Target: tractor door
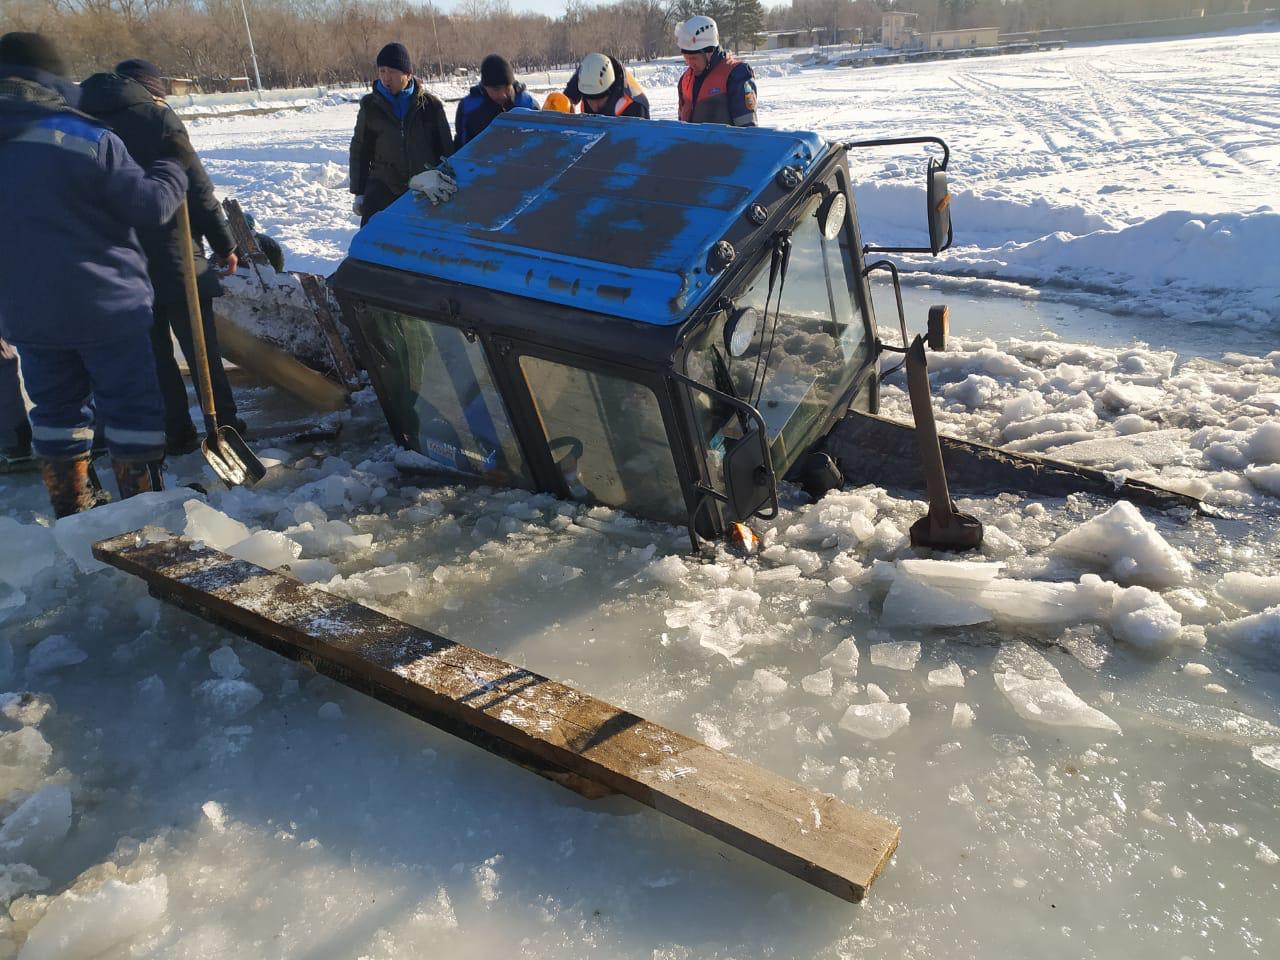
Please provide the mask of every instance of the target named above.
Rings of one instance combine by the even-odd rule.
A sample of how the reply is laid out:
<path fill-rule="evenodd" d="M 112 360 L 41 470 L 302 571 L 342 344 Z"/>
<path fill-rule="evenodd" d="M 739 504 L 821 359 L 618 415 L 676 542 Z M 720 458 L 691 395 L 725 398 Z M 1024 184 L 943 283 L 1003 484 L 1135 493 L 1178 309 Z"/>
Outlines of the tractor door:
<path fill-rule="evenodd" d="M 869 405 L 874 382 L 875 353 L 871 320 L 863 308 L 862 282 L 855 257 L 856 241 L 846 201 L 833 212 L 831 197 L 843 193 L 844 184 L 834 176 L 800 208 L 789 229 L 721 302 L 721 309 L 692 339 L 684 360 L 687 377 L 755 407 L 766 426 L 774 470 L 782 476 L 853 402 Z M 729 404 L 717 403 L 710 393 L 690 390 L 713 484 L 717 484 L 716 464 L 727 443 L 746 429 L 741 412 Z"/>

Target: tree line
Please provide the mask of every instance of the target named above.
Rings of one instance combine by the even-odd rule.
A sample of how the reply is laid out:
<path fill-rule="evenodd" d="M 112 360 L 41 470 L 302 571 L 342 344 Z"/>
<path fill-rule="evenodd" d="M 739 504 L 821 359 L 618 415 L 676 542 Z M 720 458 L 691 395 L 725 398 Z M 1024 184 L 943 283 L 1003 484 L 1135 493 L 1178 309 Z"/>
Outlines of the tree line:
<path fill-rule="evenodd" d="M 500 52 L 525 72 L 572 63 L 591 51 L 608 52 L 629 63 L 675 54 L 673 25 L 699 12 L 716 18 L 726 47 L 739 50 L 760 46 L 767 30 L 822 27 L 830 31 L 861 28 L 868 43 L 877 39 L 881 16 L 887 9 L 915 13 L 921 31 L 986 25 L 1016 31 L 1187 15 L 1204 7 L 1209 13 L 1240 8 L 1243 0 L 798 0 L 766 11 L 759 0 L 626 0 L 592 5 L 584 0 L 567 0 L 563 14 L 555 18 L 513 10 L 513 0 L 459 0 L 448 13 L 434 1 L 411 4 L 403 0 L 246 0 L 263 85 L 274 88 L 368 81 L 374 76 L 374 57 L 383 44 L 394 39 L 407 45 L 418 73 L 431 77 L 473 71 L 487 53 Z M 226 89 L 253 73 L 240 0 L 0 0 L 0 31 L 35 30 L 55 38 L 74 76 L 81 77 L 129 57 L 142 56 L 156 63 L 165 75 L 195 79 L 205 90 Z"/>

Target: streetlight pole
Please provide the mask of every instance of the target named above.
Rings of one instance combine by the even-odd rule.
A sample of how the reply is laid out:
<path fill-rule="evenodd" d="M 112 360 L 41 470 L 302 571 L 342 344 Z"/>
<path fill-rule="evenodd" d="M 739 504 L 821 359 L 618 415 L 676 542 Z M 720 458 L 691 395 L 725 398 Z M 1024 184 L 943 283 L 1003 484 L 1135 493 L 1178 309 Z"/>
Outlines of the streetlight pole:
<path fill-rule="evenodd" d="M 240 0 L 240 2 L 248 39 L 253 67 L 256 86 L 258 93 L 262 95 L 262 87 L 258 65 L 245 4 L 245 0 Z"/>

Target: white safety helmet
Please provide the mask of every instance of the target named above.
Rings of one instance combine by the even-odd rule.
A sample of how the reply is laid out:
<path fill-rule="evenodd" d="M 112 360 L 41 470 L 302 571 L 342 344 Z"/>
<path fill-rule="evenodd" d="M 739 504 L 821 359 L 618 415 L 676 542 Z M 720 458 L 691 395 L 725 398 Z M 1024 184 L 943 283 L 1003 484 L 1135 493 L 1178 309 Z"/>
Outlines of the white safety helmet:
<path fill-rule="evenodd" d="M 589 53 L 581 62 L 578 72 L 578 90 L 583 96 L 596 97 L 604 95 L 614 83 L 616 78 L 615 71 L 609 57 L 599 53 Z"/>
<path fill-rule="evenodd" d="M 695 16 L 676 26 L 675 35 L 679 48 L 684 52 L 699 52 L 719 46 L 718 28 L 715 20 L 706 16 Z"/>

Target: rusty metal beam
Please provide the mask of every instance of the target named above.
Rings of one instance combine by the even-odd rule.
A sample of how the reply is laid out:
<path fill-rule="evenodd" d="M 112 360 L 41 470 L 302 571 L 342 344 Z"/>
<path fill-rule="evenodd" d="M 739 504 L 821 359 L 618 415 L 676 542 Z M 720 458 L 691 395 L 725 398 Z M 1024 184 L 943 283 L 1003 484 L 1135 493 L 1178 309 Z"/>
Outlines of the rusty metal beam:
<path fill-rule="evenodd" d="M 896 849 L 901 829 L 890 821 L 778 776 L 562 684 L 354 603 L 182 538 L 154 539 L 134 532 L 94 544 L 94 557 L 144 580 L 156 596 L 228 628 L 274 651 L 308 662 L 347 685 L 576 789 L 593 784 L 632 798 L 846 900 L 860 901 Z"/>

